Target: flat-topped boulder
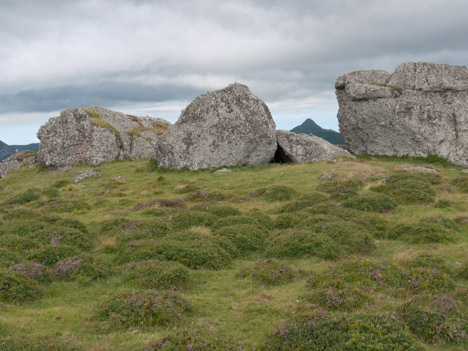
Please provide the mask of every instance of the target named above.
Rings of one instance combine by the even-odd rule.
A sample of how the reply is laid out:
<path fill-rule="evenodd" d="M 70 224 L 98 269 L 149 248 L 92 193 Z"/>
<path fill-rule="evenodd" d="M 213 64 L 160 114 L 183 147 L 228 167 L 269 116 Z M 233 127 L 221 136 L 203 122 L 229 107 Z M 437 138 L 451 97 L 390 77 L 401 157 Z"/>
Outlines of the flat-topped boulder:
<path fill-rule="evenodd" d="M 21 151 L 9 157 L 3 161 L 0 165 L 0 178 L 4 178 L 11 172 L 17 170 L 22 166 L 26 164 L 32 165 L 36 162 L 37 158 L 37 152 L 29 151 Z"/>
<path fill-rule="evenodd" d="M 338 156 L 354 157 L 348 151 L 336 146 L 321 138 L 313 135 L 299 134 L 283 130 L 277 130 L 277 138 L 278 148 L 275 155 L 275 161 L 281 163 L 303 163 L 320 161 L 333 159 Z"/>
<path fill-rule="evenodd" d="M 199 96 L 183 110 L 177 122 L 169 127 L 166 133 L 157 141 L 155 159 L 159 166 L 171 169 L 188 168 L 194 170 L 211 167 L 242 165 L 255 165 L 270 162 L 274 157 L 277 145 L 276 140 L 275 124 L 267 105 L 261 100 L 250 92 L 247 86 L 236 83 L 225 88 Z"/>
<path fill-rule="evenodd" d="M 466 67 L 440 64 L 417 62 L 419 63 L 405 63 L 397 67 L 393 74 L 383 71 L 374 70 L 356 71 L 340 76 L 335 85 L 339 106 L 338 119 L 341 133 L 350 151 L 354 154 L 362 154 L 396 156 L 411 156 L 424 157 L 435 155 L 445 158 L 452 163 L 468 167 L 468 71 Z"/>
<path fill-rule="evenodd" d="M 52 118 L 38 130 L 38 137 L 41 141 L 37 160 L 44 166 L 64 167 L 79 162 L 91 165 L 97 165 L 119 159 L 135 159 L 153 156 L 157 139 L 166 131 L 170 123 L 164 119 L 145 117 L 137 117 L 95 106 L 88 108 L 73 108 L 62 111 L 59 117 Z"/>

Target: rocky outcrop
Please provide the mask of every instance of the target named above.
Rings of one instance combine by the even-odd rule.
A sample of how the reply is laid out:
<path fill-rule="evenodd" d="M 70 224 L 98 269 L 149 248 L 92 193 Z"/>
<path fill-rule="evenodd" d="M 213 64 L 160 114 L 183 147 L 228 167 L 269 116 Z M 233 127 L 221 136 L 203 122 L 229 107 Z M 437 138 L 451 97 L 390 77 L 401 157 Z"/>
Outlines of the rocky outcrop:
<path fill-rule="evenodd" d="M 267 105 L 257 97 L 252 94 L 247 86 L 236 83 L 223 89 L 199 96 L 184 110 L 176 123 L 169 127 L 168 131 L 159 139 L 156 146 L 155 159 L 159 166 L 172 169 L 188 168 L 194 170 L 203 168 L 239 165 L 254 165 L 269 162 L 273 159 L 277 145 L 276 141 L 275 124 Z"/>
<path fill-rule="evenodd" d="M 23 151 L 11 156 L 3 161 L 3 163 L 0 163 L 0 178 L 4 178 L 11 172 L 17 170 L 22 166 L 26 164 L 32 165 L 36 162 L 37 158 L 37 153 L 32 151 Z"/>
<path fill-rule="evenodd" d="M 124 158 L 135 159 L 153 156 L 156 141 L 167 129 L 170 123 L 162 119 L 156 119 L 148 117 L 136 117 L 95 106 L 89 108 L 81 109 L 74 108 L 62 111 L 59 117 L 52 118 L 38 130 L 38 137 L 41 141 L 38 155 L 38 159 L 41 164 L 47 167 L 53 166 L 58 167 L 64 167 L 79 162 L 91 165 L 98 165 L 102 163 Z"/>
<path fill-rule="evenodd" d="M 352 153 L 397 156 L 415 156 L 424 157 L 435 155 L 445 158 L 451 163 L 468 166 L 468 71 L 466 67 L 429 63 L 406 63 L 399 66 L 392 75 L 384 71 L 373 70 L 352 72 L 339 77 L 335 84 L 339 107 L 338 117 L 341 133 Z"/>
<path fill-rule="evenodd" d="M 283 130 L 277 130 L 277 139 L 278 147 L 275 156 L 275 161 L 279 163 L 302 163 L 320 161 L 333 159 L 335 157 L 340 156 L 353 157 L 349 152 L 334 145 L 323 139 L 313 135 L 299 134 Z"/>

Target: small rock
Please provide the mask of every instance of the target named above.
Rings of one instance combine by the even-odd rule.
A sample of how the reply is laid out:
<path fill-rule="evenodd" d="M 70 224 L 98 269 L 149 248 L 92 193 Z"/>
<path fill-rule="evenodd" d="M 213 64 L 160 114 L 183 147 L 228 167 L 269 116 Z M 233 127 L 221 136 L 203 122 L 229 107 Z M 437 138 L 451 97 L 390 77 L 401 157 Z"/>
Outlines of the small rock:
<path fill-rule="evenodd" d="M 121 181 L 122 179 L 122 177 L 120 176 L 116 176 L 112 178 L 112 180 L 117 181 Z"/>
<path fill-rule="evenodd" d="M 219 174 L 224 173 L 232 173 L 232 171 L 226 168 L 223 168 L 221 169 L 214 172 L 215 173 Z"/>
<path fill-rule="evenodd" d="M 411 166 L 403 168 L 408 171 L 419 171 L 433 173 L 440 173 L 438 170 L 431 168 L 420 166 Z"/>
<path fill-rule="evenodd" d="M 83 180 L 94 177 L 98 179 L 101 175 L 101 173 L 97 171 L 89 169 L 88 170 L 81 172 L 74 178 L 74 183 L 77 183 Z"/>
<path fill-rule="evenodd" d="M 336 176 L 334 172 L 327 172 L 322 174 L 318 177 L 320 180 L 329 181 L 330 181 L 334 179 L 335 177 Z"/>
<path fill-rule="evenodd" d="M 468 173 L 468 169 L 464 169 L 463 168 L 462 173 Z"/>

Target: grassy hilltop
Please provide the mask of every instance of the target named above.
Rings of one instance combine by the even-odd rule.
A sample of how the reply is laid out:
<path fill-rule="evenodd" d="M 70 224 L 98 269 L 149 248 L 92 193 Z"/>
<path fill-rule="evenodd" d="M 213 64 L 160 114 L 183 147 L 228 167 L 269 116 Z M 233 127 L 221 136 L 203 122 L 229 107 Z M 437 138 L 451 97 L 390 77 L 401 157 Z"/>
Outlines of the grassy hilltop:
<path fill-rule="evenodd" d="M 73 184 L 74 175 L 90 167 L 83 166 L 63 171 L 24 168 L 0 180 L 0 350 L 376 350 L 463 350 L 467 349 L 468 269 L 468 174 L 442 160 L 367 158 L 298 165 L 269 164 L 255 167 L 231 167 L 231 173 L 215 173 L 213 169 L 194 172 L 160 170 L 149 160 L 114 162 L 95 167 L 103 176 Z M 412 166 L 435 168 L 439 173 L 405 169 Z"/>

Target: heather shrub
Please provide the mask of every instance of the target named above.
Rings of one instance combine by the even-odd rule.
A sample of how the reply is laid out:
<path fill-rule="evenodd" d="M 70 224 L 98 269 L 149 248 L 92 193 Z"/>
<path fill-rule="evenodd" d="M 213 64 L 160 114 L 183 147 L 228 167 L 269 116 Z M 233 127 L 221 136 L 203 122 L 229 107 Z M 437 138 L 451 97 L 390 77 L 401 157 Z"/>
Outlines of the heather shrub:
<path fill-rule="evenodd" d="M 452 183 L 453 184 L 461 191 L 465 193 L 468 193 L 468 176 L 463 176 L 453 180 Z"/>
<path fill-rule="evenodd" d="M 217 351 L 221 350 L 226 351 L 242 351 L 243 349 L 241 343 L 207 333 L 196 330 L 195 331 L 185 332 L 180 332 L 174 335 L 169 335 L 162 338 L 147 345 L 144 351 L 179 351 L 183 350 L 198 351 Z"/>
<path fill-rule="evenodd" d="M 0 247 L 0 268 L 7 268 L 14 264 L 21 262 L 21 260 L 20 256 L 16 253 L 6 248 Z"/>
<path fill-rule="evenodd" d="M 189 270 L 179 263 L 175 262 L 165 262 L 154 260 L 146 261 L 130 263 L 126 266 L 125 279 L 132 281 L 144 288 L 151 289 L 178 289 L 186 286 L 189 281 Z"/>
<path fill-rule="evenodd" d="M 388 230 L 387 234 L 387 238 L 392 239 L 399 239 L 413 244 L 428 243 L 448 243 L 456 241 L 456 235 L 453 231 L 447 230 L 444 226 L 439 223 L 432 223 L 423 220 L 414 224 L 403 224 L 397 225 L 392 229 Z"/>
<path fill-rule="evenodd" d="M 429 254 L 425 253 L 417 256 L 407 264 L 412 268 L 420 267 L 424 268 L 435 269 L 439 270 L 443 272 L 451 272 L 446 262 L 443 258 Z"/>
<path fill-rule="evenodd" d="M 430 203 L 434 201 L 435 191 L 432 186 L 432 184 L 437 184 L 437 177 L 430 178 L 424 175 L 416 174 L 409 174 L 403 173 L 394 175 L 382 185 L 373 187 L 372 190 L 388 195 L 394 198 L 398 203 L 406 205 L 409 204 L 419 204 Z"/>
<path fill-rule="evenodd" d="M 165 236 L 169 231 L 168 227 L 165 223 L 158 221 L 152 221 L 130 220 L 123 218 L 117 220 L 102 222 L 100 230 L 102 234 L 114 235 L 118 235 L 122 238 L 129 237 L 127 238 L 134 239 L 136 235 L 143 235 L 146 237 L 152 237 L 157 238 Z"/>
<path fill-rule="evenodd" d="M 334 260 L 342 255 L 342 248 L 333 240 L 328 236 L 322 233 L 316 233 L 309 230 L 295 229 L 293 230 L 284 230 L 279 233 L 270 239 L 267 244 L 265 253 L 267 257 L 282 258 L 298 258 L 316 256 L 321 258 Z"/>
<path fill-rule="evenodd" d="M 397 203 L 393 200 L 387 196 L 380 194 L 376 195 L 370 196 L 359 196 L 345 200 L 342 204 L 346 207 L 356 209 L 362 211 L 366 211 L 383 213 L 396 209 Z"/>
<path fill-rule="evenodd" d="M 51 212 L 64 213 L 68 213 L 76 211 L 79 212 L 85 212 L 91 209 L 91 205 L 85 201 L 83 200 L 55 200 L 50 202 L 48 207 Z"/>
<path fill-rule="evenodd" d="M 157 200 L 157 202 L 160 206 L 161 207 L 165 208 L 178 209 L 182 209 L 186 208 L 186 206 L 184 200 L 180 199 L 161 199 Z"/>
<path fill-rule="evenodd" d="M 362 181 L 354 180 L 338 181 L 340 180 L 334 180 L 321 183 L 317 189 L 317 191 L 324 192 L 330 194 L 330 198 L 338 200 L 345 200 L 350 198 L 356 196 L 363 183 Z"/>
<path fill-rule="evenodd" d="M 299 195 L 292 187 L 279 185 L 273 185 L 266 188 L 256 190 L 256 193 L 265 201 L 269 202 L 284 201 L 288 201 L 293 200 Z"/>
<path fill-rule="evenodd" d="M 37 283 L 22 273 L 8 269 L 0 268 L 0 301 L 14 303 L 21 303 L 32 300 L 39 297 L 40 295 L 39 287 Z"/>
<path fill-rule="evenodd" d="M 264 230 L 264 227 L 259 223 L 257 219 L 247 216 L 230 216 L 222 218 L 221 218 L 217 220 L 213 223 L 212 227 L 214 230 L 218 230 L 225 227 L 229 227 L 241 225 L 249 225 L 257 227 L 260 230 Z"/>
<path fill-rule="evenodd" d="M 44 245 L 44 246 L 31 250 L 28 256 L 28 259 L 44 264 L 48 266 L 51 266 L 60 261 L 68 257 L 75 256 L 79 254 L 79 250 L 74 247 L 66 245 Z"/>
<path fill-rule="evenodd" d="M 310 207 L 327 200 L 327 198 L 325 195 L 318 193 L 314 193 L 307 195 L 300 199 L 296 201 L 290 202 L 280 207 L 278 211 L 280 213 L 285 213 L 296 212 L 306 208 Z"/>
<path fill-rule="evenodd" d="M 13 265 L 9 267 L 10 270 L 22 273 L 30 279 L 40 282 L 51 282 L 51 275 L 49 269 L 44 265 L 39 263 L 31 262 L 27 262 L 25 263 L 21 263 Z"/>
<path fill-rule="evenodd" d="M 22 254 L 26 253 L 31 250 L 39 247 L 41 245 L 37 241 L 29 238 L 16 235 L 0 235 L 0 247 L 5 248 L 17 253 Z"/>
<path fill-rule="evenodd" d="M 263 213 L 256 209 L 254 209 L 247 215 L 258 223 L 258 227 L 263 231 L 269 231 L 273 229 L 274 229 L 274 223 L 272 219 L 267 215 Z"/>
<path fill-rule="evenodd" d="M 386 314 L 369 314 L 337 315 L 320 312 L 310 316 L 298 317 L 288 322 L 281 324 L 269 337 L 263 349 L 265 351 L 325 350 L 330 351 L 354 350 L 409 351 L 421 351 L 425 348 L 412 338 L 403 324 Z"/>
<path fill-rule="evenodd" d="M 359 308 L 372 301 L 371 297 L 361 288 L 337 279 L 325 279 L 316 284 L 311 284 L 312 280 L 308 280 L 308 285 L 316 288 L 316 291 L 306 294 L 306 299 L 311 302 L 318 305 L 323 308 L 334 311 L 350 311 Z"/>
<path fill-rule="evenodd" d="M 66 351 L 78 351 L 83 349 L 74 346 L 67 342 L 66 346 L 62 343 L 57 342 L 56 337 L 34 337 L 22 335 L 20 336 L 13 336 L 2 338 L 0 338 L 0 350 L 5 351 Z"/>
<path fill-rule="evenodd" d="M 218 229 L 215 233 L 220 236 L 229 239 L 235 246 L 240 254 L 243 254 L 261 249 L 263 246 L 264 240 L 264 236 L 262 232 L 256 227 L 252 225 L 245 224 L 243 225 L 236 225 L 222 228 Z"/>
<path fill-rule="evenodd" d="M 216 201 L 222 201 L 230 198 L 232 196 L 215 191 L 205 190 L 198 190 L 188 195 L 188 200 L 194 202 Z"/>
<path fill-rule="evenodd" d="M 195 211 L 206 212 L 211 214 L 217 217 L 218 218 L 232 216 L 237 216 L 241 215 L 241 212 L 237 209 L 231 206 L 226 205 L 220 206 L 222 205 L 215 205 L 208 203 L 204 203 L 196 206 L 194 208 Z"/>
<path fill-rule="evenodd" d="M 173 218 L 172 225 L 172 229 L 177 231 L 186 229 L 195 226 L 210 226 L 217 220 L 216 216 L 209 213 L 196 211 L 188 211 L 180 213 Z"/>
<path fill-rule="evenodd" d="M 28 203 L 39 199 L 40 197 L 40 193 L 38 189 L 33 188 L 27 190 L 20 194 L 15 196 L 7 202 L 10 204 L 16 204 L 20 205 Z"/>
<path fill-rule="evenodd" d="M 98 317 L 103 321 L 108 321 L 111 327 L 118 328 L 138 327 L 165 326 L 178 321 L 193 311 L 193 307 L 175 292 L 168 292 L 147 290 L 149 291 L 127 292 L 113 295 L 107 298 L 97 312 Z"/>
<path fill-rule="evenodd" d="M 72 280 L 78 277 L 85 277 L 93 280 L 102 279 L 108 276 L 111 272 L 111 265 L 105 260 L 88 254 L 84 254 L 79 256 L 68 257 L 56 263 L 53 270 L 56 277 L 66 280 Z"/>
<path fill-rule="evenodd" d="M 28 236 L 42 230 L 47 227 L 47 224 L 36 220 L 23 219 L 23 220 L 18 219 L 14 219 L 1 224 L 3 225 L 0 228 L 0 234 L 6 234 L 22 236 Z"/>
<path fill-rule="evenodd" d="M 281 261 L 274 259 L 269 259 L 262 261 L 241 269 L 238 275 L 243 278 L 249 278 L 261 284 L 269 286 L 274 286 L 283 284 L 294 281 L 298 277 L 299 273 L 295 270 Z"/>
<path fill-rule="evenodd" d="M 75 229 L 80 231 L 84 234 L 87 234 L 89 231 L 85 224 L 78 220 L 74 219 L 59 219 L 57 222 L 57 224 L 62 226 L 65 227 Z"/>
<path fill-rule="evenodd" d="M 296 225 L 306 218 L 307 218 L 305 215 L 296 213 L 295 214 L 289 213 L 285 214 L 282 214 L 276 217 L 275 222 L 274 220 L 275 228 L 281 229 L 290 228 L 292 228 L 296 226 Z"/>
<path fill-rule="evenodd" d="M 443 342 L 451 344 L 468 344 L 468 319 L 467 308 L 458 301 L 449 296 L 444 296 L 436 298 L 429 296 L 417 296 L 409 301 L 399 308 L 397 312 L 400 319 L 405 322 L 411 331 L 426 341 L 432 343 L 439 342 Z"/>
<path fill-rule="evenodd" d="M 78 230 L 56 226 L 52 226 L 45 229 L 39 232 L 31 234 L 42 244 L 57 245 L 59 244 L 72 246 L 82 250 L 86 250 L 92 248 L 92 242 L 88 235 L 83 233 Z"/>

